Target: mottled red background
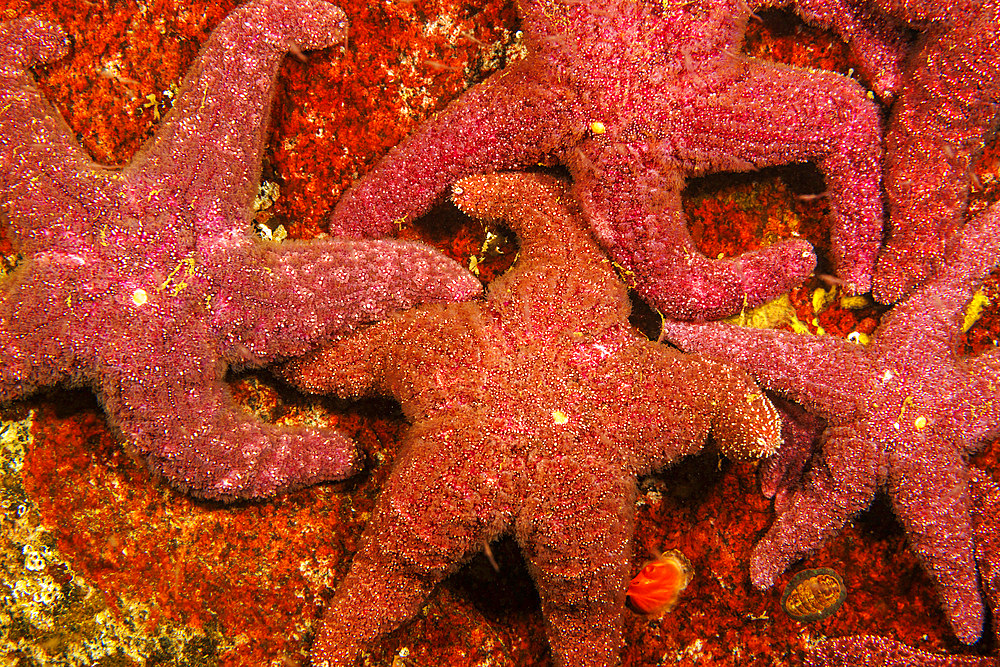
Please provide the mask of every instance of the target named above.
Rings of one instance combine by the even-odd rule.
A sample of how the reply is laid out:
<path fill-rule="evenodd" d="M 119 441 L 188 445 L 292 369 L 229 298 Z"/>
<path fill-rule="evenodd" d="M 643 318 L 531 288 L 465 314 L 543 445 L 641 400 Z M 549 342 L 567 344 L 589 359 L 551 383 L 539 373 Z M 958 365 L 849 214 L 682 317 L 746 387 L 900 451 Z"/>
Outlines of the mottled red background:
<path fill-rule="evenodd" d="M 61 601 L 50 610 L 55 626 L 45 631 L 11 613 L 0 617 L 0 647 L 17 664 L 306 665 L 309 643 L 324 602 L 345 572 L 405 427 L 397 407 L 388 400 L 351 404 L 298 397 L 263 371 L 233 379 L 234 393 L 250 408 L 268 420 L 323 419 L 354 434 L 370 456 L 370 469 L 353 481 L 313 488 L 267 501 L 227 506 L 190 500 L 152 477 L 127 456 L 90 393 L 57 391 L 16 404 L 1 416 L 22 419 L 34 409 L 33 434 L 21 474 L 0 487 L 1 597 L 15 585 L 24 551 L 15 538 L 26 522 L 45 528 L 40 540 L 60 553 L 43 570 L 62 587 Z M 658 620 L 628 615 L 626 665 L 798 665 L 806 645 L 819 638 L 866 632 L 887 635 L 929 650 L 984 654 L 994 647 L 990 632 L 981 646 L 965 648 L 953 638 L 931 587 L 884 498 L 813 557 L 792 567 L 775 588 L 761 593 L 748 582 L 748 551 L 772 520 L 771 504 L 760 496 L 754 464 L 735 464 L 706 453 L 641 481 L 634 570 L 657 551 L 680 549 L 694 565 L 695 577 L 673 612 Z M 264 218 L 286 227 L 293 237 L 313 237 L 342 190 L 418 123 L 517 53 L 517 17 L 510 2 L 342 1 L 352 23 L 348 45 L 312 55 L 306 64 L 290 59 L 282 66 L 263 178 L 279 184 L 281 196 Z M 232 1 L 0 0 L 0 20 L 32 13 L 63 24 L 74 42 L 69 57 L 35 72 L 38 82 L 97 161 L 123 165 L 148 140 L 170 103 L 164 92 L 179 82 L 211 29 L 239 3 Z M 418 618 L 370 649 L 366 665 L 550 665 L 538 600 L 512 541 L 493 545 L 500 573 L 480 557 L 435 592 Z M 828 233 L 821 181 L 813 168 L 802 166 L 743 176 L 714 175 L 689 186 L 685 208 L 705 254 L 736 253 L 795 230 L 823 249 Z M 848 72 L 851 64 L 842 43 L 781 13 L 752 22 L 745 50 L 761 57 Z M 848 589 L 847 603 L 828 620 L 805 625 L 788 619 L 778 604 L 784 584 L 798 570 L 828 566 L 841 574 Z M 791 293 L 791 308 L 806 327 L 838 335 L 874 329 L 882 309 L 830 306 L 814 312 L 814 289 L 828 285 L 820 279 Z M 484 229 L 444 206 L 402 233 L 428 239 L 465 263 L 480 252 Z M 981 166 L 971 209 L 978 211 L 996 199 L 997 149 L 991 144 Z M 994 345 L 999 325 L 995 306 L 967 335 L 970 351 Z M 496 252 L 485 253 L 484 277 L 500 272 L 514 255 L 507 237 Z M 117 622 L 117 639 L 94 638 L 101 618 Z M 999 449 L 995 444 L 976 461 L 993 471 Z M 654 336 L 655 316 L 640 311 L 636 322 Z M 102 658 L 87 662 L 96 642 L 107 648 Z M 83 597 L 81 582 L 89 582 L 98 592 Z M 996 279 L 986 290 L 996 303 Z"/>

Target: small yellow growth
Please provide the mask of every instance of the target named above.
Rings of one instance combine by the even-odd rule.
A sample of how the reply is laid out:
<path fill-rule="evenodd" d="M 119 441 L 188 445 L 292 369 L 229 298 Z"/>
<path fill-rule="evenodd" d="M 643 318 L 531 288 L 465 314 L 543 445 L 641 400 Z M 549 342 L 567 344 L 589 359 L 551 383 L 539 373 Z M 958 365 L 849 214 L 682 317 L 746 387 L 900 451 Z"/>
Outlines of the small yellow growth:
<path fill-rule="evenodd" d="M 967 332 L 980 318 L 985 307 L 990 304 L 990 300 L 981 287 L 973 296 L 966 308 L 962 326 L 962 331 Z"/>
<path fill-rule="evenodd" d="M 785 323 L 789 324 L 796 333 L 808 334 L 812 333 L 806 324 L 799 320 L 788 296 L 783 295 L 751 310 L 745 310 L 740 313 L 725 320 L 727 322 L 736 325 L 762 329 L 771 329 L 776 328 Z"/>
<path fill-rule="evenodd" d="M 480 275 L 479 268 L 479 261 L 478 257 L 473 255 L 474 256 L 470 256 L 469 265 L 469 271 L 476 275 Z"/>
<path fill-rule="evenodd" d="M 563 411 L 559 410 L 552 410 L 552 416 L 554 423 L 558 425 L 562 425 L 568 423 L 569 418 Z"/>
<path fill-rule="evenodd" d="M 140 307 L 144 305 L 148 302 L 148 295 L 146 291 L 141 288 L 137 288 L 132 295 L 132 300 L 135 306 Z"/>
<path fill-rule="evenodd" d="M 157 291 L 164 291 L 173 281 L 174 285 L 171 291 L 171 296 L 176 297 L 178 293 L 189 285 L 183 278 L 189 278 L 194 275 L 195 259 L 189 256 L 179 262 L 177 266 L 168 274 L 166 280 L 158 287 Z M 178 274 L 183 268 L 184 270 L 180 280 L 176 280 Z"/>
<path fill-rule="evenodd" d="M 870 305 L 870 301 L 869 298 L 863 295 L 851 296 L 845 294 L 841 296 L 840 307 L 850 310 L 855 310 L 864 308 Z"/>
<path fill-rule="evenodd" d="M 829 291 L 823 288 L 818 288 L 814 290 L 811 296 L 811 304 L 814 313 L 818 314 L 825 310 L 832 303 L 836 296 L 836 287 L 832 287 Z"/>
<path fill-rule="evenodd" d="M 598 121 L 593 121 L 590 125 L 590 130 L 593 134 L 598 135 L 604 134 L 606 131 L 606 127 L 602 122 Z"/>
<path fill-rule="evenodd" d="M 907 408 L 914 405 L 915 402 L 912 396 L 907 396 L 902 403 L 901 408 L 897 421 L 901 420 Z M 898 429 L 898 423 L 896 427 Z"/>
<path fill-rule="evenodd" d="M 918 416 L 914 421 L 914 428 L 917 430 L 921 430 L 926 427 L 927 423 L 927 419 L 923 416 Z"/>

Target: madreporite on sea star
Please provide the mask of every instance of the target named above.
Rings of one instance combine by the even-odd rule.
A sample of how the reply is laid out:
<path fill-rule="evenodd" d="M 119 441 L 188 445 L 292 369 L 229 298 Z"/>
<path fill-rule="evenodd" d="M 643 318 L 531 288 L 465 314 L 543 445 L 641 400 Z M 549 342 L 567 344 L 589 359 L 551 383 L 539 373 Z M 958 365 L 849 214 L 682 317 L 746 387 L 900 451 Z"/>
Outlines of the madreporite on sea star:
<path fill-rule="evenodd" d="M 767 534 L 753 550 L 750 575 L 757 586 L 766 587 L 791 563 L 815 550 L 857 513 L 869 506 L 877 489 L 885 489 L 907 533 L 908 540 L 936 584 L 957 638 L 969 644 L 979 639 L 984 616 L 974 553 L 967 457 L 1000 433 L 1000 350 L 993 349 L 968 359 L 955 355 L 955 337 L 961 333 L 965 307 L 984 278 L 1000 259 L 1000 204 L 970 222 L 952 241 L 934 278 L 884 316 L 868 347 L 831 336 L 818 337 L 773 330 L 754 330 L 723 324 L 695 325 L 665 321 L 665 336 L 683 348 L 735 363 L 753 373 L 765 386 L 798 402 L 827 421 L 821 450 L 803 487 L 797 490 Z"/>
<path fill-rule="evenodd" d="M 329 240 L 278 245 L 254 238 L 250 233 L 250 209 L 257 190 L 264 139 L 277 68 L 287 50 L 323 48 L 344 39 L 348 22 L 340 9 L 321 0 L 254 0 L 236 10 L 214 31 L 181 88 L 176 104 L 150 145 L 122 170 L 95 165 L 79 146 L 63 120 L 42 95 L 25 68 L 57 58 L 65 51 L 65 36 L 58 27 L 29 17 L 0 24 L 0 200 L 24 261 L 2 281 L 0 308 L 0 401 L 6 402 L 55 383 L 90 385 L 98 393 L 110 421 L 125 435 L 132 450 L 176 485 L 198 495 L 221 498 L 256 496 L 353 473 L 358 463 L 352 442 L 331 431 L 308 427 L 280 428 L 259 422 L 233 404 L 223 380 L 227 367 L 257 366 L 303 352 L 324 338 L 423 300 L 468 298 L 481 292 L 478 282 L 460 267 L 424 245 L 391 241 Z"/>
<path fill-rule="evenodd" d="M 758 456 L 775 450 L 781 425 L 773 406 L 739 370 L 674 351 L 645 339 L 628 324 L 630 305 L 625 288 L 598 249 L 566 187 L 549 177 L 526 174 L 498 174 L 464 179 L 455 188 L 454 200 L 463 210 L 483 219 L 509 221 L 523 242 L 514 268 L 490 284 L 486 302 L 420 306 L 324 347 L 287 367 L 289 376 L 299 387 L 354 397 L 378 391 L 396 397 L 412 424 L 347 576 L 325 614 L 311 657 L 315 666 L 351 665 L 362 647 L 413 616 L 436 585 L 503 532 L 514 532 L 541 597 L 553 652 L 562 664 L 605 666 L 618 664 L 623 643 L 622 620 L 632 547 L 636 478 L 701 449 L 710 432 L 721 451 L 733 456 Z"/>
<path fill-rule="evenodd" d="M 678 318 L 718 318 L 784 293 L 812 270 L 816 259 L 806 241 L 788 240 L 729 259 L 706 258 L 693 245 L 680 204 L 685 177 L 719 171 L 744 171 L 771 165 L 814 160 L 825 177 L 835 218 L 832 247 L 834 264 L 851 292 L 867 292 L 882 230 L 879 117 L 876 107 L 856 81 L 834 73 L 769 63 L 739 55 L 749 9 L 742 0 L 698 0 L 694 2 L 526 0 L 519 3 L 529 55 L 468 91 L 391 152 L 339 202 L 330 223 L 334 233 L 387 234 L 396 222 L 424 213 L 459 177 L 557 162 L 569 168 L 585 219 L 615 260 L 635 275 L 637 289 L 663 312 Z"/>

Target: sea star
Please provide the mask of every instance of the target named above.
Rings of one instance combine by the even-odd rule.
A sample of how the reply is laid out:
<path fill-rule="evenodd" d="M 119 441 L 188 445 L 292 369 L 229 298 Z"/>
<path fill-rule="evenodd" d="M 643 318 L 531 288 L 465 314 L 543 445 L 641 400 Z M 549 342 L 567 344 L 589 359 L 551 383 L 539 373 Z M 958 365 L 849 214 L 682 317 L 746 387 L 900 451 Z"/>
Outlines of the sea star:
<path fill-rule="evenodd" d="M 961 331 L 963 311 L 973 292 L 1000 257 L 1000 204 L 968 224 L 951 245 L 933 280 L 885 315 L 868 348 L 839 338 L 810 336 L 771 330 L 750 330 L 723 324 L 697 325 L 665 322 L 664 334 L 683 348 L 733 362 L 749 370 L 770 389 L 786 395 L 827 420 L 821 459 L 813 462 L 811 475 L 752 553 L 751 574 L 756 586 L 766 587 L 793 561 L 811 552 L 871 502 L 877 488 L 886 488 L 907 532 L 909 542 L 936 583 L 956 635 L 964 642 L 975 642 L 982 630 L 983 612 L 974 560 L 966 456 L 1000 431 L 1000 349 L 969 358 L 957 358 L 954 339 Z"/>
<path fill-rule="evenodd" d="M 985 141 L 995 132 L 1000 108 L 1000 83 L 996 77 L 995 55 L 1000 49 L 1000 4 L 995 0 L 960 0 L 956 2 L 934 2 L 927 0 L 799 0 L 796 4 L 807 18 L 820 17 L 820 22 L 832 26 L 853 41 L 873 81 L 885 81 L 888 88 L 897 79 L 898 93 L 885 134 L 885 183 L 889 206 L 890 234 L 878 258 L 873 287 L 875 298 L 886 303 L 896 302 L 926 280 L 943 255 L 947 241 L 962 222 L 976 161 L 983 152 Z M 905 63 L 900 79 L 894 54 L 902 22 L 922 31 L 917 50 Z"/>
<path fill-rule="evenodd" d="M 622 616 L 630 565 L 636 478 L 701 448 L 710 430 L 719 449 L 730 455 L 760 455 L 774 450 L 781 431 L 777 413 L 760 391 L 738 370 L 679 353 L 646 340 L 628 324 L 628 294 L 590 236 L 568 191 L 553 178 L 528 174 L 497 174 L 463 179 L 453 194 L 458 207 L 481 218 L 508 220 L 522 240 L 517 266 L 490 285 L 486 302 L 424 306 L 396 316 L 314 352 L 288 368 L 290 379 L 307 389 L 355 396 L 377 391 L 397 397 L 412 425 L 348 574 L 327 611 L 313 649 L 313 665 L 350 665 L 363 646 L 414 615 L 434 586 L 508 528 L 516 534 L 538 588 L 554 654 L 566 665 L 617 665 L 622 644 Z"/>
<path fill-rule="evenodd" d="M 541 162 L 565 164 L 574 179 L 573 190 L 595 235 L 619 263 L 636 275 L 637 289 L 664 312 L 682 319 L 721 317 L 783 293 L 811 271 L 816 259 L 805 241 L 789 240 L 727 260 L 703 257 L 691 239 L 680 203 L 685 176 L 723 170 L 742 171 L 777 164 L 814 160 L 825 176 L 835 214 L 832 247 L 836 267 L 852 292 L 867 292 L 881 236 L 880 143 L 878 111 L 858 83 L 837 74 L 773 64 L 738 55 L 750 8 L 741 0 L 700 2 L 536 0 L 519 3 L 529 55 L 474 87 L 394 149 L 338 203 L 331 221 L 332 231 L 357 235 L 389 233 L 394 223 L 423 213 L 459 178 L 471 174 L 534 166 Z"/>
<path fill-rule="evenodd" d="M 884 637 L 865 635 L 858 635 L 823 641 L 811 650 L 805 663 L 807 667 L 855 667 L 859 665 L 878 665 L 882 667 L 988 667 L 997 665 L 995 659 L 987 657 L 948 655 L 934 653 L 910 647 L 901 642 Z"/>
<path fill-rule="evenodd" d="M 250 236 L 250 208 L 257 190 L 266 125 L 277 67 L 287 50 L 322 48 L 343 40 L 347 22 L 341 9 L 319 0 L 255 0 L 234 11 L 212 34 L 182 87 L 175 106 L 148 149 L 121 170 L 95 165 L 77 144 L 69 128 L 37 88 L 26 67 L 59 58 L 65 51 L 65 34 L 56 26 L 28 17 L 0 24 L 0 197 L 24 260 L 4 281 L 0 309 L 0 403 L 57 383 L 91 385 L 100 396 L 110 421 L 125 435 L 133 450 L 177 486 L 206 497 L 257 496 L 354 472 L 359 462 L 351 441 L 327 429 L 281 428 L 256 421 L 233 405 L 223 379 L 228 366 L 256 366 L 305 351 L 320 340 L 425 298 L 467 298 L 481 292 L 477 281 L 455 264 L 425 246 L 391 241 L 328 240 L 310 243 L 263 244 Z"/>

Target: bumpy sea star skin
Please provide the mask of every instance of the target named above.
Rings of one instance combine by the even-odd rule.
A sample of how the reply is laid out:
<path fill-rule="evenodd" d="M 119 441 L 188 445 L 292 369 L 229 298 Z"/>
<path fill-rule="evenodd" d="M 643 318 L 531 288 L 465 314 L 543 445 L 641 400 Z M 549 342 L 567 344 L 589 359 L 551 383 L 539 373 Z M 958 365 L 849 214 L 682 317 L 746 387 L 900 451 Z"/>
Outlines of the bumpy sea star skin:
<path fill-rule="evenodd" d="M 614 666 L 621 659 L 623 607 L 630 565 L 636 477 L 701 449 L 710 430 L 724 453 L 745 456 L 774 451 L 781 431 L 777 412 L 739 370 L 678 353 L 644 339 L 628 324 L 628 294 L 590 236 L 565 188 L 552 178 L 525 174 L 499 174 L 465 179 L 455 188 L 455 203 L 475 216 L 509 221 L 522 240 L 517 266 L 490 285 L 487 302 L 424 306 L 389 319 L 317 351 L 288 367 L 291 379 L 308 389 L 354 396 L 376 391 L 397 397 L 412 425 L 350 570 L 326 613 L 313 649 L 313 665 L 350 665 L 363 646 L 414 615 L 434 586 L 500 534 L 511 528 L 521 545 L 541 597 L 553 650 L 561 664 Z"/>
<path fill-rule="evenodd" d="M 855 667 L 859 665 L 878 665 L 882 667 L 980 667 L 995 666 L 996 662 L 994 658 L 937 654 L 910 647 L 898 641 L 883 637 L 859 635 L 823 641 L 810 651 L 805 664 L 809 667 Z"/>
<path fill-rule="evenodd" d="M 903 77 L 904 63 L 909 46 L 905 29 L 901 23 L 885 15 L 869 3 L 857 0 L 753 0 L 749 3 L 756 9 L 794 5 L 804 20 L 812 24 L 834 30 L 848 43 L 864 78 L 883 100 L 891 100 L 899 90 Z"/>
<path fill-rule="evenodd" d="M 683 347 L 736 363 L 749 370 L 770 389 L 782 393 L 828 421 L 819 462 L 815 460 L 809 478 L 752 553 L 751 574 L 756 586 L 767 587 L 791 562 L 811 552 L 871 502 L 877 487 L 886 489 L 907 532 L 909 542 L 936 583 L 957 637 L 970 644 L 981 635 L 983 613 L 973 553 L 967 464 L 963 458 L 1000 431 L 1000 351 L 994 350 L 969 359 L 957 358 L 953 348 L 955 336 L 961 332 L 962 313 L 973 292 L 1000 256 L 1000 208 L 995 207 L 968 224 L 951 246 L 935 278 L 885 316 L 869 348 L 833 337 L 813 337 L 772 330 L 754 330 L 720 324 L 700 325 L 665 322 L 665 336 Z"/>
<path fill-rule="evenodd" d="M 885 303 L 894 303 L 923 283 L 942 256 L 948 239 L 962 223 L 975 164 L 988 138 L 996 129 L 1000 99 L 1000 84 L 996 78 L 995 55 L 1000 49 L 1000 4 L 995 0 L 960 0 L 956 2 L 934 2 L 927 0 L 800 0 L 795 3 L 806 18 L 819 17 L 819 23 L 832 26 L 850 39 L 856 34 L 885 34 L 886 40 L 862 40 L 854 44 L 873 82 L 898 80 L 898 93 L 885 134 L 885 183 L 889 206 L 890 234 L 877 262 L 873 288 L 875 298 Z M 922 31 L 915 53 L 910 56 L 899 79 L 896 63 L 884 56 L 892 51 L 893 33 L 898 33 L 902 22 Z"/>
<path fill-rule="evenodd" d="M 616 261 L 636 274 L 637 288 L 664 312 L 681 319 L 721 317 L 785 292 L 813 269 L 815 258 L 805 241 L 790 240 L 731 259 L 707 259 L 691 240 L 680 204 L 685 176 L 725 170 L 742 171 L 777 164 L 815 160 L 825 177 L 836 217 L 832 247 L 839 274 L 854 292 L 867 292 L 882 231 L 879 122 L 876 108 L 856 82 L 836 74 L 767 63 L 738 55 L 749 10 L 743 0 L 698 0 L 694 2 L 541 0 L 520 2 L 529 56 L 473 88 L 387 155 L 369 174 L 340 200 L 330 224 L 334 233 L 386 234 L 396 221 L 423 213 L 461 176 L 556 162 L 568 166 L 587 221 Z"/>
<path fill-rule="evenodd" d="M 277 67 L 288 48 L 322 48 L 343 40 L 347 23 L 341 9 L 319 0 L 258 0 L 242 6 L 218 26 L 184 82 L 177 103 L 150 146 L 121 171 L 93 164 L 59 115 L 43 97 L 24 68 L 60 57 L 66 38 L 58 27 L 28 17 L 0 25 L 0 200 L 25 260 L 4 282 L 0 310 L 0 402 L 58 383 L 89 384 L 99 394 L 109 418 L 143 459 L 178 486 L 207 497 L 257 496 L 355 472 L 358 458 L 350 441 L 330 431 L 310 428 L 279 428 L 258 422 L 231 403 L 223 378 L 228 365 L 255 366 L 305 351 L 318 341 L 426 298 L 467 298 L 481 292 L 478 283 L 458 266 L 424 246 L 391 241 L 340 240 L 276 245 L 251 239 L 249 212 L 257 189 L 264 135 Z"/>

